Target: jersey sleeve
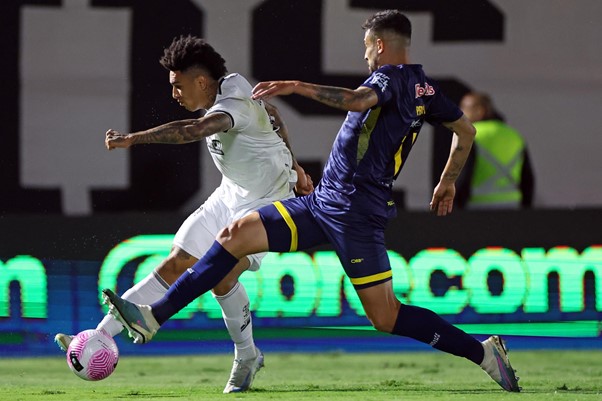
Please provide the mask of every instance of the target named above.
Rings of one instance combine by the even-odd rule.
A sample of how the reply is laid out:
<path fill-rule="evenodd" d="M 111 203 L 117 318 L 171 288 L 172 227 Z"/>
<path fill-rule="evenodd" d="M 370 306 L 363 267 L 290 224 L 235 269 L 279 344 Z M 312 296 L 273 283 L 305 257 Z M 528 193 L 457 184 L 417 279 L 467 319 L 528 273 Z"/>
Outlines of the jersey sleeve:
<path fill-rule="evenodd" d="M 391 83 L 393 82 L 392 75 L 395 71 L 392 66 L 387 65 L 380 68 L 372 73 L 361 86 L 371 88 L 377 94 L 378 100 L 377 106 L 380 106 L 390 100 L 394 95 L 394 88 Z"/>
<path fill-rule="evenodd" d="M 431 98 L 429 103 L 427 106 L 427 113 L 426 120 L 430 123 L 434 124 L 448 122 L 452 122 L 457 120 L 464 114 L 457 105 L 444 95 L 436 83 L 429 80 L 429 82 L 434 89 L 434 94 Z"/>
<path fill-rule="evenodd" d="M 207 114 L 216 113 L 223 113 L 229 116 L 232 122 L 232 130 L 237 131 L 242 131 L 250 124 L 250 109 L 247 101 L 236 98 L 224 98 L 226 99 L 221 99 L 217 102 L 208 110 Z"/>

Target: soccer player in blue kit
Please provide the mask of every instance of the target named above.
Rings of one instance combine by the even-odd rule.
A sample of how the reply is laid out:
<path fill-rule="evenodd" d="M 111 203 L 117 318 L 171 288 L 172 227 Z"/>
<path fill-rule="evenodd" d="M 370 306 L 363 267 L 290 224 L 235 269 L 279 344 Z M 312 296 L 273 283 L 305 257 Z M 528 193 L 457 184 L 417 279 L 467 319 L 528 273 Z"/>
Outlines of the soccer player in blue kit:
<path fill-rule="evenodd" d="M 452 325 L 430 310 L 413 305 L 402 304 L 395 296 L 392 285 L 392 273 L 385 245 L 384 233 L 387 220 L 395 216 L 396 210 L 392 197 L 392 185 L 404 164 L 424 122 L 442 124 L 454 132 L 450 155 L 431 198 L 430 209 L 440 217 L 451 213 L 455 192 L 455 182 L 469 154 L 476 132 L 474 127 L 456 106 L 442 94 L 437 84 L 424 73 L 421 65 L 409 64 L 411 22 L 398 10 L 387 10 L 375 14 L 362 25 L 364 31 L 365 55 L 371 74 L 365 82 L 355 90 L 293 81 L 260 82 L 253 90 L 255 99 L 266 99 L 279 95 L 297 94 L 349 112 L 334 142 L 321 182 L 310 195 L 276 202 L 236 221 L 221 231 L 210 249 L 195 265 L 179 278 L 162 299 L 151 305 L 137 305 L 122 299 L 108 289 L 102 292 L 113 314 L 122 321 L 137 343 L 148 342 L 164 322 L 201 294 L 211 289 L 230 272 L 240 258 L 250 254 L 266 251 L 291 252 L 327 243 L 332 245 L 357 293 L 369 320 L 377 330 L 415 339 L 442 351 L 466 358 L 478 365 L 506 391 L 519 392 L 520 388 L 501 338 L 495 335 L 482 342 Z"/>

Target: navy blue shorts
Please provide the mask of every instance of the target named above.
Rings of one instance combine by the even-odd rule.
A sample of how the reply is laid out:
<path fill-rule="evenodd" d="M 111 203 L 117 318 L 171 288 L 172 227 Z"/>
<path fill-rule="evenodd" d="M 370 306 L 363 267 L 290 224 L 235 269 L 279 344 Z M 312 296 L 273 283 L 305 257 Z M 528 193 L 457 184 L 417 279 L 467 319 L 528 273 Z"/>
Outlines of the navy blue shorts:
<path fill-rule="evenodd" d="M 258 210 L 268 236 L 269 252 L 292 252 L 306 249 L 329 242 L 335 250 L 348 277 L 356 289 L 367 288 L 392 279 L 392 273 L 385 244 L 384 233 L 387 220 L 386 217 L 361 215 L 356 213 L 337 211 L 328 211 L 316 206 L 314 195 L 311 195 L 279 201 Z"/>

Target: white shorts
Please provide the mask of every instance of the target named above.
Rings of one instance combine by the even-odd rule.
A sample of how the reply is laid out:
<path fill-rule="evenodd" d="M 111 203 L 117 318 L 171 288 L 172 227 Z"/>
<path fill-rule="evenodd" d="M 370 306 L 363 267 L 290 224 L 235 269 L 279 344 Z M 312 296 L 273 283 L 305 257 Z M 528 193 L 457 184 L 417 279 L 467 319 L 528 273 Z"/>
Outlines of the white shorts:
<path fill-rule="evenodd" d="M 262 207 L 268 205 L 278 199 L 260 199 L 252 204 L 236 210 L 227 207 L 222 200 L 224 199 L 224 186 L 219 186 L 205 202 L 184 221 L 176 233 L 172 244 L 182 249 L 199 260 L 206 253 L 213 243 L 219 231 L 233 222 Z M 250 263 L 248 270 L 255 271 L 259 269 L 261 261 L 268 252 L 264 252 L 247 256 Z M 295 195 L 291 191 L 290 198 Z"/>

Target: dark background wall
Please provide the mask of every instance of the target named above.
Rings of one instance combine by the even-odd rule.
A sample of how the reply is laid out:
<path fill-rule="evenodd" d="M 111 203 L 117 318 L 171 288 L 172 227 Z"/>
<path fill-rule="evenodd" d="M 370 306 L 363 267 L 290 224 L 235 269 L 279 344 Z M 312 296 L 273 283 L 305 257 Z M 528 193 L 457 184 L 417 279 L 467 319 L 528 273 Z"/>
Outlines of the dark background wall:
<path fill-rule="evenodd" d="M 364 61 L 361 22 L 378 9 L 400 6 L 414 22 L 412 59 L 440 82 L 450 97 L 457 101 L 468 88 L 488 91 L 506 120 L 526 136 L 531 151 L 537 181 L 535 203 L 538 208 L 599 207 L 602 203 L 600 172 L 602 81 L 602 54 L 598 49 L 602 30 L 594 17 L 602 13 L 602 4 L 595 0 L 465 1 L 455 5 L 445 1 L 337 1 L 309 0 L 144 2 L 132 0 L 17 0 L 0 4 L 0 34 L 4 61 L 0 66 L 4 84 L 0 96 L 3 131 L 0 152 L 0 210 L 5 213 L 42 212 L 82 215 L 114 211 L 192 211 L 219 183 L 219 176 L 202 143 L 179 146 L 140 146 L 127 151 L 107 152 L 103 146 L 104 132 L 110 128 L 126 131 L 143 129 L 177 118 L 192 117 L 171 99 L 167 73 L 156 62 L 173 36 L 188 32 L 206 37 L 227 59 L 229 70 L 246 75 L 252 83 L 265 79 L 285 78 L 356 87 L 368 75 Z M 317 179 L 344 114 L 295 96 L 276 100 L 290 126 L 295 153 Z M 425 210 L 448 149 L 449 133 L 425 127 L 408 164 L 395 186 L 401 202 L 410 210 Z"/>

